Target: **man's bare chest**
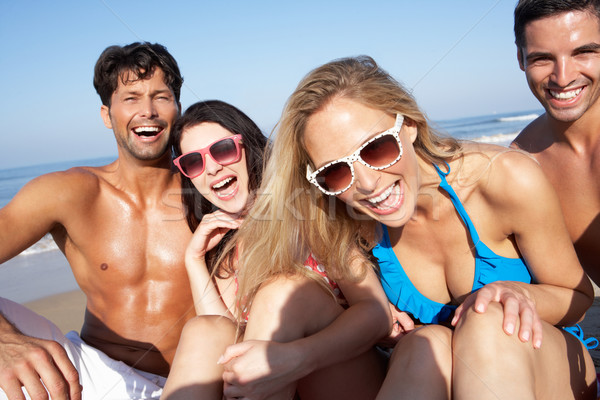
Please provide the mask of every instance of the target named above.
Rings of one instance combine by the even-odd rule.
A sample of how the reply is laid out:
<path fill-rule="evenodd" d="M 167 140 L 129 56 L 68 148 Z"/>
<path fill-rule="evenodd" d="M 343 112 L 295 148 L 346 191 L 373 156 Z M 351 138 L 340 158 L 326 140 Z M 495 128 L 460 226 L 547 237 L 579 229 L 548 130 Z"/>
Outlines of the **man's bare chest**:
<path fill-rule="evenodd" d="M 600 168 L 595 168 L 593 164 L 574 161 L 570 163 L 557 163 L 543 162 L 542 167 L 557 193 L 568 230 L 574 243 L 579 240 L 591 227 L 600 214 Z"/>
<path fill-rule="evenodd" d="M 53 236 L 71 264 L 76 278 L 92 277 L 107 282 L 134 283 L 139 280 L 168 278 L 169 274 L 184 272 L 184 251 L 191 237 L 191 233 L 185 221 L 168 218 L 162 218 L 160 212 L 144 213 L 118 206 L 110 209 L 91 207 L 86 217 L 67 221 L 63 229 Z"/>

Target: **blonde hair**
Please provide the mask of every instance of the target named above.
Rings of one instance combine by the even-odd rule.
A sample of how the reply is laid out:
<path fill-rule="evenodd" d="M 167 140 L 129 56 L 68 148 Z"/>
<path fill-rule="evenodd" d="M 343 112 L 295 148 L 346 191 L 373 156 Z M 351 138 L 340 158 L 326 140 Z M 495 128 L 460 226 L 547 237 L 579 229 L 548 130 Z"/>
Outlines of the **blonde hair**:
<path fill-rule="evenodd" d="M 237 242 L 242 244 L 238 266 L 238 296 L 240 303 L 249 306 L 261 284 L 280 274 L 288 275 L 299 274 L 309 276 L 327 288 L 322 278 L 302 265 L 310 252 L 325 267 L 329 277 L 335 280 L 361 280 L 367 267 L 374 267 L 367 253 L 374 245 L 377 238 L 373 221 L 357 213 L 335 197 L 325 196 L 310 184 L 305 177 L 307 165 L 310 161 L 304 145 L 304 132 L 309 118 L 335 98 L 344 97 L 392 115 L 401 114 L 416 124 L 418 133 L 414 146 L 417 153 L 430 162 L 439 163 L 450 159 L 461 150 L 460 144 L 452 138 L 444 138 L 433 131 L 411 95 L 370 57 L 363 56 L 336 60 L 315 69 L 303 79 L 286 103 L 263 175 L 263 180 L 256 201 L 237 234 Z"/>

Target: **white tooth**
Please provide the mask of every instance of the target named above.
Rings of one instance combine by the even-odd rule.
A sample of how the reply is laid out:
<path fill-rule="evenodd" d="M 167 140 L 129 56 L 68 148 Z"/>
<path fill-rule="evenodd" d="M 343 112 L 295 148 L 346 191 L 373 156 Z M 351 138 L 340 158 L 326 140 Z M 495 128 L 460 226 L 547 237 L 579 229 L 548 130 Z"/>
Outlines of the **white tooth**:
<path fill-rule="evenodd" d="M 159 128 L 157 127 L 137 127 L 136 129 L 135 127 L 135 132 L 139 133 L 140 132 L 158 132 L 159 130 Z"/>
<path fill-rule="evenodd" d="M 380 195 L 374 198 L 372 198 L 368 199 L 369 202 L 373 204 L 379 203 L 380 202 L 384 200 L 391 195 L 392 192 L 395 186 L 395 185 L 396 184 L 392 185 L 387 189 Z"/>
<path fill-rule="evenodd" d="M 571 99 L 575 97 L 581 92 L 583 88 L 578 89 L 566 92 L 557 92 L 550 90 L 551 95 L 556 99 L 565 100 Z"/>
<path fill-rule="evenodd" d="M 213 189 L 217 189 L 222 187 L 224 186 L 232 180 L 233 180 L 233 177 L 230 177 L 226 179 L 222 181 L 221 181 L 213 186 Z"/>

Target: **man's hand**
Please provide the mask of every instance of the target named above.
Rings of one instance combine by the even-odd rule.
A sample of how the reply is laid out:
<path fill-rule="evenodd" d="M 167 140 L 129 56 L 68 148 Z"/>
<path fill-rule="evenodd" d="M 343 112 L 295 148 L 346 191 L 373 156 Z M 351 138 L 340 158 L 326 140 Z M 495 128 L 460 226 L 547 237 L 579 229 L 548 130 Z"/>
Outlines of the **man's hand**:
<path fill-rule="evenodd" d="M 79 382 L 78 372 L 69 359 L 63 347 L 58 342 L 28 337 L 16 331 L 10 332 L 5 332 L 0 335 L 0 386 L 9 399 L 22 400 L 26 399 L 21 388 L 25 388 L 32 399 L 48 399 L 48 395 L 54 400 L 81 400 L 82 387 Z"/>

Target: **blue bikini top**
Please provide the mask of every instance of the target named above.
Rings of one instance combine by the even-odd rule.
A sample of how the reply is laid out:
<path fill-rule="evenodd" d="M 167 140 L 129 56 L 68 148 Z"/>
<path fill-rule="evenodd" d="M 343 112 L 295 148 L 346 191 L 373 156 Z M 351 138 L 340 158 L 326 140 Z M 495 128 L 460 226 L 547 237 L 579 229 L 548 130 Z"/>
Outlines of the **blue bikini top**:
<path fill-rule="evenodd" d="M 402 311 L 410 313 L 422 323 L 437 323 L 447 321 L 456 307 L 455 305 L 444 304 L 433 301 L 421 294 L 412 283 L 406 274 L 392 249 L 387 228 L 382 225 L 383 237 L 373 250 L 373 254 L 378 260 L 380 268 L 380 279 L 389 301 Z M 454 206 L 467 228 L 475 248 L 475 271 L 472 292 L 491 282 L 505 280 L 532 283 L 532 277 L 523 258 L 508 258 L 497 255 L 482 242 L 470 218 L 453 188 L 447 182 L 446 177 L 450 171 L 450 166 L 447 173 L 442 172 L 438 166 L 434 164 L 437 172 L 441 179 L 440 187 L 447 192 Z"/>

